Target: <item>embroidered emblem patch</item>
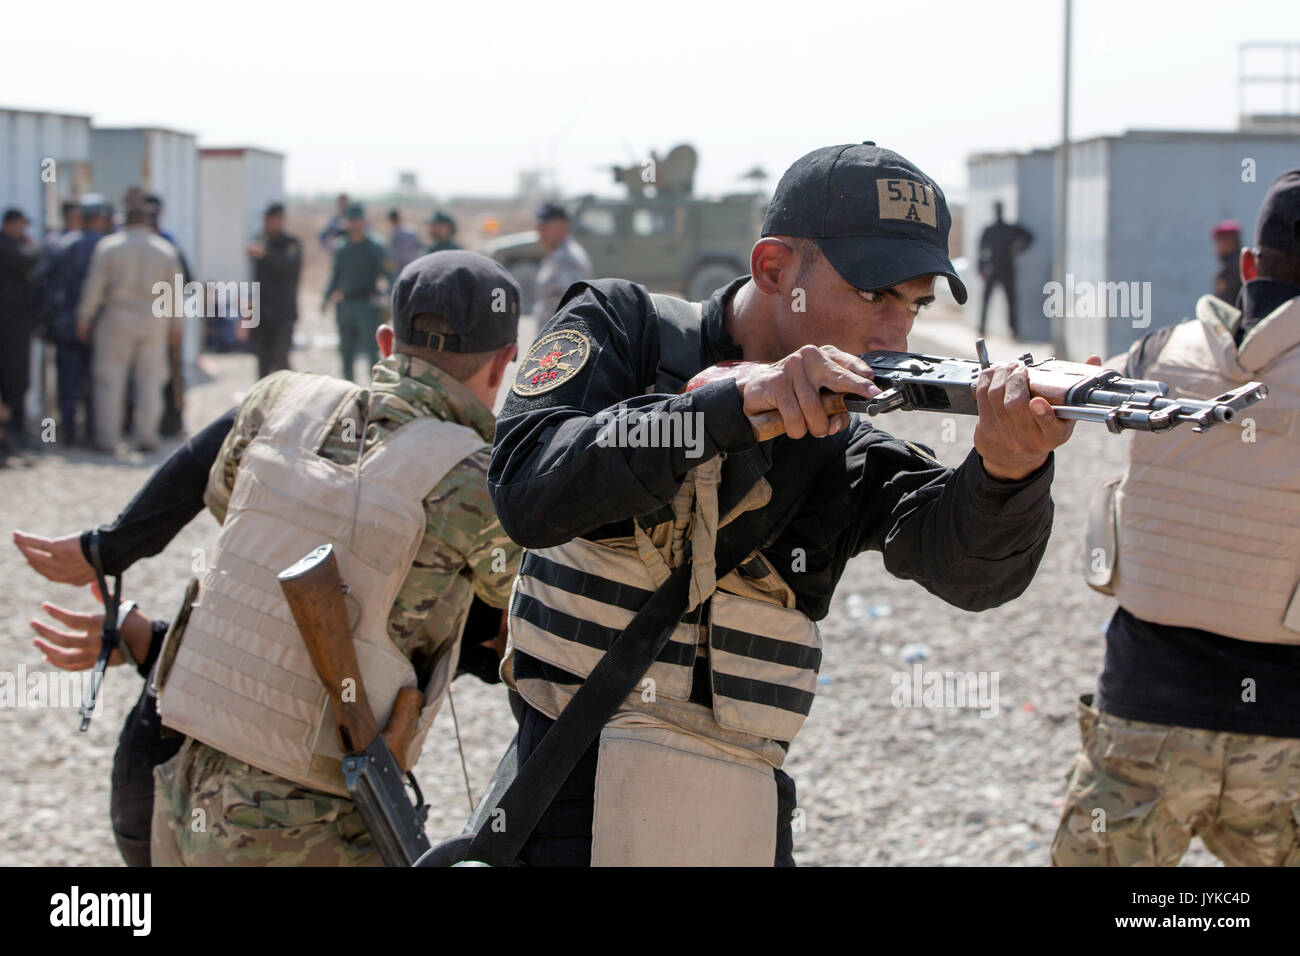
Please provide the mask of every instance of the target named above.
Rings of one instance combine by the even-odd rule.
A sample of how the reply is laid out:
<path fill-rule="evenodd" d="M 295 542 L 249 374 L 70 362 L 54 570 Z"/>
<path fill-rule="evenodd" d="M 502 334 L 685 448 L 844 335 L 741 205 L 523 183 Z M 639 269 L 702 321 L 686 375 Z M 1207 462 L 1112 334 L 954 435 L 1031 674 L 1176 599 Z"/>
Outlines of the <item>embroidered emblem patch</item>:
<path fill-rule="evenodd" d="M 558 329 L 543 336 L 532 345 L 518 369 L 513 387 L 515 393 L 522 396 L 538 395 L 558 387 L 573 377 L 585 364 L 591 353 L 591 344 L 586 336 L 574 329 Z"/>
<path fill-rule="evenodd" d="M 937 228 L 934 194 L 932 187 L 909 179 L 877 180 L 880 218 L 911 221 Z"/>

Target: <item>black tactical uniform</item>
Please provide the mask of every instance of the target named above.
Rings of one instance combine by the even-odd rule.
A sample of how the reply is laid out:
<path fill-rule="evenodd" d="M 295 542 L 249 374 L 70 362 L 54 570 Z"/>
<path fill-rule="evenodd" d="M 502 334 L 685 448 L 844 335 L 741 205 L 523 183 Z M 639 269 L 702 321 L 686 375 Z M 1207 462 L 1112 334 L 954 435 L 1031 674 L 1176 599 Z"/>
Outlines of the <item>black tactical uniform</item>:
<path fill-rule="evenodd" d="M 912 579 L 951 604 L 970 610 L 986 609 L 1016 597 L 1028 585 L 1045 549 L 1052 521 L 1052 458 L 1032 477 L 1006 483 L 987 477 L 974 450 L 957 469 L 947 469 L 918 447 L 894 438 L 855 415 L 851 427 L 832 437 L 756 442 L 733 380 L 706 385 L 684 395 L 646 394 L 656 382 L 660 357 L 660 316 L 644 287 L 620 279 L 575 283 L 543 331 L 575 330 L 590 341 L 590 354 L 580 369 L 556 388 L 528 398 L 517 391 L 537 361 L 530 353 L 500 414 L 488 484 L 504 530 L 524 548 L 546 548 L 580 536 L 594 541 L 631 535 L 633 518 L 661 513 L 692 466 L 724 452 L 719 508 L 723 514 L 761 474 L 773 485 L 773 500 L 757 514 L 774 519 L 779 530 L 760 550 L 773 566 L 788 569 L 795 548 L 806 554 L 805 570 L 784 575 L 797 596 L 797 608 L 814 621 L 825 617 L 848 559 L 868 549 L 883 551 L 886 567 L 897 576 Z M 596 748 L 594 744 L 525 845 L 521 858 L 531 864 L 585 864 L 590 856 Z M 704 413 L 703 454 L 691 460 L 683 447 L 606 447 L 597 439 L 603 425 L 593 416 L 620 403 L 643 411 Z M 747 278 L 735 280 L 703 304 L 701 346 L 696 371 L 742 354 L 724 327 L 725 305 Z M 789 811 L 794 807 L 794 782 L 778 771 L 778 863 L 793 864 Z M 516 651 L 513 677 L 576 685 L 578 677 Z M 529 705 L 521 718 L 519 758 L 521 766 L 552 721 Z M 706 668 L 697 667 L 691 701 L 708 705 L 710 697 Z"/>
<path fill-rule="evenodd" d="M 260 283 L 260 316 L 258 325 L 251 329 L 251 336 L 258 363 L 258 378 L 289 367 L 289 354 L 292 346 L 293 328 L 297 318 L 297 300 L 302 257 L 301 243 L 295 237 L 281 231 L 273 236 L 260 237 L 265 254 L 255 260 L 255 280 Z"/>

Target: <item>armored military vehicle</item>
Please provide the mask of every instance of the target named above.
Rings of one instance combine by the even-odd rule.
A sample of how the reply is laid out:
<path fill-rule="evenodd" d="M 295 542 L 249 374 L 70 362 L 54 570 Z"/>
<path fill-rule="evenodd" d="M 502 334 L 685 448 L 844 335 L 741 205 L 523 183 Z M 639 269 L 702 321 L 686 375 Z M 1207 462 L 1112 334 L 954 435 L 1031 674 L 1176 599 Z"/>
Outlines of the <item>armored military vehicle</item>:
<path fill-rule="evenodd" d="M 692 195 L 697 152 L 683 143 L 661 158 L 654 153 L 641 166 L 613 167 L 614 180 L 627 188 L 627 198 L 617 199 L 584 196 L 566 203 L 572 224 L 571 235 L 589 253 L 595 277 L 617 277 L 639 282 L 656 291 L 678 291 L 693 300 L 703 299 L 730 280 L 748 271 L 749 253 L 760 232 L 764 198 L 758 193 L 737 194 L 718 199 L 702 199 Z M 525 311 L 532 310 L 538 266 L 545 254 L 533 230 L 501 237 L 487 244 L 482 251 L 503 264 L 522 285 Z"/>

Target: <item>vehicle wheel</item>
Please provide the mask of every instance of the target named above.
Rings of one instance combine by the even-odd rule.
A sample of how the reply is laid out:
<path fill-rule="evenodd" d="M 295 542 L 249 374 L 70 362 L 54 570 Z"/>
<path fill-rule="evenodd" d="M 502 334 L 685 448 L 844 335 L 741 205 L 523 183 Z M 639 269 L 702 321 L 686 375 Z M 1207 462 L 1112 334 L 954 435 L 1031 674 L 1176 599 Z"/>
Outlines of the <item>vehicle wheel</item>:
<path fill-rule="evenodd" d="M 701 264 L 695 268 L 685 283 L 685 296 L 691 301 L 703 301 L 708 299 L 715 291 L 742 274 L 744 270 L 733 263 L 721 261 L 710 261 Z"/>
<path fill-rule="evenodd" d="M 504 264 L 506 268 L 520 285 L 521 291 L 521 315 L 529 315 L 533 311 L 537 293 L 537 278 L 540 267 L 539 260 L 529 258 L 512 260 Z"/>

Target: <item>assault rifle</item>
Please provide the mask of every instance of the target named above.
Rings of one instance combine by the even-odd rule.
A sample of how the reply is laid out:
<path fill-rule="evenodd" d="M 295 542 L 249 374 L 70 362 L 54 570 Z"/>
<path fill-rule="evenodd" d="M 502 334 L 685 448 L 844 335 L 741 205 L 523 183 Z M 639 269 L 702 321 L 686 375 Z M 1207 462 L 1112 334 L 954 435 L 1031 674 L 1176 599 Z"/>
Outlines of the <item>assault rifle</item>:
<path fill-rule="evenodd" d="M 381 734 L 363 685 L 343 596 L 344 590 L 331 544 L 319 547 L 279 575 L 280 585 L 318 675 L 326 690 L 344 754 L 342 766 L 345 785 L 387 866 L 409 866 L 431 847 L 423 828 L 428 809 L 413 775 L 398 762 L 414 732 L 422 704 L 422 694 L 410 686 L 399 691 L 386 728 Z M 343 696 L 344 681 L 351 679 L 355 690 L 351 700 Z M 417 800 L 413 806 L 406 794 L 405 781 L 412 785 Z"/>
<path fill-rule="evenodd" d="M 1250 382 L 1208 400 L 1169 397 L 1169 385 L 1158 381 L 1129 379 L 1110 369 L 1049 358 L 1035 362 L 1028 352 L 1018 359 L 1028 367 L 1031 393 L 1049 400 L 1058 418 L 1102 423 L 1116 435 L 1123 430 L 1164 431 L 1189 422 L 1198 433 L 1217 424 L 1233 422 L 1237 412 L 1267 397 L 1268 388 L 1260 382 Z M 824 391 L 821 402 L 829 415 L 855 410 L 874 417 L 895 410 L 918 410 L 977 415 L 975 388 L 981 370 L 990 364 L 983 338 L 976 341 L 978 360 L 879 350 L 861 356 L 872 368 L 874 381 L 883 391 L 872 399 Z M 785 432 L 780 413 L 771 411 L 749 417 L 759 441 L 767 440 Z M 688 390 L 727 374 L 727 364 L 702 372 L 687 386 Z"/>

